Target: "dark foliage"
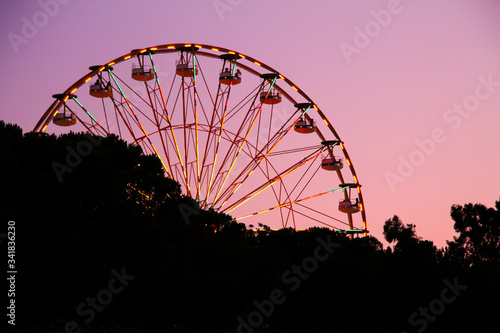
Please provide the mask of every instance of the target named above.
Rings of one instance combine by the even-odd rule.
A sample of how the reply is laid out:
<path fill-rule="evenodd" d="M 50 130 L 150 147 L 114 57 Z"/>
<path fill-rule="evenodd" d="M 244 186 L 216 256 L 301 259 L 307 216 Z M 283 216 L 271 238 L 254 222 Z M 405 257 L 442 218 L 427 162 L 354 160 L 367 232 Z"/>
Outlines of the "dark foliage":
<path fill-rule="evenodd" d="M 477 205 L 453 206 L 452 211 L 456 231 L 461 234 L 445 249 L 438 250 L 431 242 L 417 238 L 415 225 L 404 225 L 397 216 L 385 222 L 384 235 L 395 246 L 386 249 L 373 237 L 351 239 L 347 235 L 322 228 L 314 228 L 300 232 L 290 229 L 272 231 L 264 226 L 257 232 L 235 222 L 227 215 L 199 209 L 193 200 L 182 195 L 179 184 L 165 177 L 156 157 L 142 155 L 141 149 L 127 144 L 116 137 L 98 138 L 76 133 L 59 136 L 23 133 L 19 127 L 0 122 L 0 142 L 2 185 L 0 212 L 3 221 L 16 220 L 16 260 L 18 264 L 15 332 L 328 332 L 416 332 L 420 329 L 430 332 L 497 332 L 496 316 L 499 310 L 500 272 L 498 263 L 499 203 L 495 209 Z M 445 305 L 445 310 L 425 321 L 420 309 L 439 306 L 440 302 Z M 454 294 L 442 292 L 456 281 L 463 288 L 450 303 L 443 303 L 443 294 L 448 301 Z M 70 151 L 80 151 L 81 160 L 70 160 L 70 171 L 64 168 Z M 122 289 L 116 275 L 124 272 L 130 277 Z M 263 321 L 254 328 L 237 325 L 242 321 L 256 323 L 261 317 Z M 103 301 L 94 308 L 89 304 L 94 299 Z"/>

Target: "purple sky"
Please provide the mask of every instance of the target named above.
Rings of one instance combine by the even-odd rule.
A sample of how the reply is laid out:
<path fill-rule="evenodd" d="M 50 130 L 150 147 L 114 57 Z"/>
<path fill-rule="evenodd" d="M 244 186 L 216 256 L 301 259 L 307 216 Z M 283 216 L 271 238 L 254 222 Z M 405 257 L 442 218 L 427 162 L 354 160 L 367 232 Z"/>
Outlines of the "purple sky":
<path fill-rule="evenodd" d="M 227 47 L 259 59 L 287 76 L 309 95 L 324 112 L 346 144 L 363 188 L 369 231 L 382 241 L 383 222 L 396 214 L 405 222 L 417 224 L 418 235 L 441 246 L 454 235 L 449 213 L 451 204 L 482 203 L 491 208 L 500 194 L 500 3 L 496 1 L 411 1 L 400 4 L 394 1 L 269 1 L 251 0 L 187 1 L 31 1 L 21 0 L 0 2 L 1 55 L 6 81 L 0 91 L 0 120 L 18 124 L 26 131 L 31 130 L 52 101 L 52 94 L 61 92 L 87 72 L 89 66 L 107 62 L 134 49 L 160 44 L 189 42 Z"/>

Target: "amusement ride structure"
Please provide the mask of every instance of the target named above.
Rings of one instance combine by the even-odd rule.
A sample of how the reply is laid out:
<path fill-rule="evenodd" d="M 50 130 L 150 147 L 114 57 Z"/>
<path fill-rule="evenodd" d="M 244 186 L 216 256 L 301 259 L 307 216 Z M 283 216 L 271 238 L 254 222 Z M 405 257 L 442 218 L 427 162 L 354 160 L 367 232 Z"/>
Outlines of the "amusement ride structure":
<path fill-rule="evenodd" d="M 294 83 L 283 74 L 251 56 L 229 49 L 209 45 L 179 43 L 160 45 L 135 50 L 103 64 L 89 67 L 90 71 L 62 92 L 52 96 L 56 99 L 45 112 L 34 128 L 34 132 L 45 132 L 49 126 L 56 125 L 103 136 L 115 134 L 127 142 L 142 146 L 144 154 L 154 154 L 160 160 L 166 175 L 181 183 L 184 194 L 195 199 L 202 208 L 227 213 L 237 220 L 250 224 L 265 223 L 301 229 L 313 226 L 326 227 L 352 234 L 367 234 L 366 214 L 360 183 L 345 145 L 320 107 Z"/>

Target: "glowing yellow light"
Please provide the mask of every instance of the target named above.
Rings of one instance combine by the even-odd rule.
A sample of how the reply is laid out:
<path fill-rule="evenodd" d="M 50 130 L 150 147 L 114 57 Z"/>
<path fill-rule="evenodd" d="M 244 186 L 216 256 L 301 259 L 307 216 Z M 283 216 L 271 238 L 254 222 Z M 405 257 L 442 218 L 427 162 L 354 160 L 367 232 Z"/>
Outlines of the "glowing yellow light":
<path fill-rule="evenodd" d="M 360 187 L 358 185 L 357 189 L 358 195 L 360 192 Z"/>
<path fill-rule="evenodd" d="M 317 108 L 316 104 L 313 105 L 314 109 L 318 111 L 318 106 Z"/>
<path fill-rule="evenodd" d="M 235 52 L 233 51 L 228 51 L 229 54 L 235 54 Z"/>
<path fill-rule="evenodd" d="M 239 54 L 240 57 L 244 59 L 246 58 L 243 54 Z"/>
<path fill-rule="evenodd" d="M 320 154 L 320 152 L 303 163 L 298 165 L 298 166 L 286 173 L 282 176 L 275 177 L 272 181 L 270 179 L 269 184 L 268 184 L 257 192 L 249 196 L 245 199 L 243 200 L 235 206 L 233 205 L 231 209 L 227 210 L 226 214 L 227 213 L 229 213 L 244 203 L 257 195 L 266 189 L 293 172 L 312 159 L 317 157 Z M 229 169 L 228 174 L 230 171 Z"/>
<path fill-rule="evenodd" d="M 212 48 L 213 51 L 218 51 L 220 50 L 216 48 Z"/>
<path fill-rule="evenodd" d="M 196 45 L 195 43 L 195 47 L 199 48 L 203 48 L 202 47 L 201 45 Z"/>
<path fill-rule="evenodd" d="M 115 64 L 115 62 L 112 62 L 108 63 L 108 66 L 111 66 Z"/>
<path fill-rule="evenodd" d="M 41 131 L 44 132 L 42 131 L 46 131 L 44 130 L 48 127 L 47 126 L 46 124 L 42 129 Z"/>
<path fill-rule="evenodd" d="M 360 210 L 363 211 L 363 205 L 360 203 L 359 202 Z"/>
<path fill-rule="evenodd" d="M 76 88 L 72 89 L 70 93 L 73 93 L 79 88 L 75 87 Z"/>
<path fill-rule="evenodd" d="M 105 66 L 102 66 L 99 70 L 99 72 L 103 71 L 105 68 Z"/>
<path fill-rule="evenodd" d="M 294 86 L 291 87 L 296 91 L 298 91 L 298 88 Z"/>
<path fill-rule="evenodd" d="M 167 46 L 167 49 L 173 49 L 176 47 L 172 45 L 169 46 Z"/>
<path fill-rule="evenodd" d="M 261 64 L 259 62 L 255 61 L 254 62 L 255 64 L 259 66 L 261 66 Z"/>
<path fill-rule="evenodd" d="M 285 79 L 283 75 L 281 74 L 279 74 L 279 76 L 281 79 Z"/>
<path fill-rule="evenodd" d="M 131 57 L 131 55 L 128 55 L 124 57 L 124 60 L 130 59 Z"/>
<path fill-rule="evenodd" d="M 153 48 L 150 48 L 150 50 L 157 50 L 159 48 L 155 47 L 151 47 Z"/>
<path fill-rule="evenodd" d="M 189 47 L 193 44 L 186 44 L 183 46 L 188 47 Z"/>
<path fill-rule="evenodd" d="M 327 120 L 325 119 L 323 119 L 324 123 L 328 126 L 329 124 Z"/>
<path fill-rule="evenodd" d="M 354 174 L 353 177 L 356 184 L 358 181 L 356 176 Z"/>
<path fill-rule="evenodd" d="M 69 96 L 67 95 L 63 100 L 63 102 L 66 102 L 68 100 Z"/>
<path fill-rule="evenodd" d="M 92 77 L 89 77 L 85 79 L 85 83 L 89 82 L 90 81 Z"/>
<path fill-rule="evenodd" d="M 342 142 L 340 142 L 340 146 L 342 150 L 344 150 L 344 146 Z"/>
<path fill-rule="evenodd" d="M 55 110 L 54 114 L 53 112 L 53 117 L 54 117 L 58 114 L 59 110 Z"/>
<path fill-rule="evenodd" d="M 128 185 L 129 187 L 136 191 L 140 194 L 151 200 L 152 199 L 151 197 L 147 195 L 143 192 L 135 188 L 129 184 Z"/>
<path fill-rule="evenodd" d="M 351 163 L 349 159 L 346 159 L 347 162 L 350 167 L 351 165 Z"/>
<path fill-rule="evenodd" d="M 144 49 L 140 50 L 140 53 L 143 53 L 147 51 L 147 49 Z"/>

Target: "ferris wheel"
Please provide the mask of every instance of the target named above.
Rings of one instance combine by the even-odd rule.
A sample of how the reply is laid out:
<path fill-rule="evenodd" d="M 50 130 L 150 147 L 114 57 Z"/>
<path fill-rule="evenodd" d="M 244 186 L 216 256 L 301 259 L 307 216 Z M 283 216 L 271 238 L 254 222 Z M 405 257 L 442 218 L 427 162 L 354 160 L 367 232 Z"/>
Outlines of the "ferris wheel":
<path fill-rule="evenodd" d="M 193 197 L 202 208 L 227 213 L 239 221 L 255 225 L 262 223 L 275 228 L 291 228 L 327 227 L 352 234 L 367 234 L 366 214 L 360 183 L 344 143 L 319 106 L 285 75 L 251 56 L 232 50 L 209 45 L 177 43 L 160 45 L 135 50 L 103 64 L 89 67 L 90 71 L 61 93 L 54 95 L 55 100 L 34 127 L 34 132 L 45 132 L 50 125 L 53 132 L 64 130 L 69 126 L 98 135 L 117 134 L 121 139 L 141 146 L 145 154 L 154 154 L 160 160 L 166 175 L 179 182 L 185 195 Z"/>

